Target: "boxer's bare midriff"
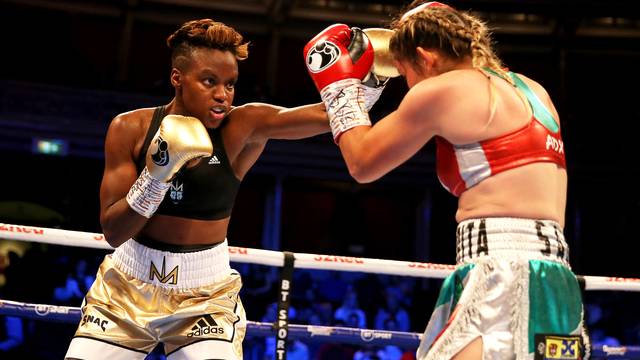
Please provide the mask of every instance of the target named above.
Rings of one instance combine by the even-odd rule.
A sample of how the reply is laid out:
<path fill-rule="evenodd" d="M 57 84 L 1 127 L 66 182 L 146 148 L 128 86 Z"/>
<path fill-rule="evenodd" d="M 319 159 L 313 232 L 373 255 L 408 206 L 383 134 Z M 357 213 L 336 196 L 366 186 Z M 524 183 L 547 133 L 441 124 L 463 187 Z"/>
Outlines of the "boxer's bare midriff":
<path fill-rule="evenodd" d="M 139 236 L 158 242 L 181 246 L 202 245 L 214 245 L 220 243 L 225 240 L 230 217 L 218 220 L 199 220 L 156 214 L 146 225 L 140 233 Z"/>
<path fill-rule="evenodd" d="M 509 217 L 554 220 L 564 227 L 567 185 L 567 171 L 553 163 L 540 162 L 531 164 L 504 172 L 488 178 L 466 191 L 460 196 L 456 218 L 458 222 L 468 219 L 488 217 Z"/>

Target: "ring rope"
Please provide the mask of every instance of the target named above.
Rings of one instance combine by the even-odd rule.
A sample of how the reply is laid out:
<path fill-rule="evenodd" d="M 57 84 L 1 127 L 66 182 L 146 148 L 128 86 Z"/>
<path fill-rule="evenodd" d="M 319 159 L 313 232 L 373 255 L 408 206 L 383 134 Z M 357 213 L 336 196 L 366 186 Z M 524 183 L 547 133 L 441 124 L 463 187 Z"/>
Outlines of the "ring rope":
<path fill-rule="evenodd" d="M 418 333 L 338 327 L 288 324 L 289 338 L 321 342 L 336 342 L 357 345 L 370 345 L 379 346 L 394 345 L 399 347 L 416 349 L 423 335 Z M 0 315 L 15 316 L 40 320 L 56 321 L 66 323 L 79 323 L 81 316 L 81 311 L 79 307 L 73 307 L 19 302 L 0 299 Z M 592 358 L 615 359 L 640 359 L 640 346 L 595 346 L 592 350 Z M 247 335 L 264 337 L 276 335 L 275 327 L 270 323 L 247 321 Z"/>
<path fill-rule="evenodd" d="M 300 253 L 294 253 L 295 259 L 295 268 L 326 270 L 349 271 L 443 279 L 456 269 L 455 265 L 415 262 L 331 255 Z M 4 239 L 80 247 L 112 250 L 113 248 L 105 241 L 104 234 L 39 227 L 8 224 L 0 223 L 0 239 Z M 230 261 L 282 267 L 284 263 L 284 253 L 279 251 L 229 246 Z M 577 277 L 585 282 L 585 290 L 603 290 L 640 292 L 640 278 L 629 278 L 579 275 Z"/>
<path fill-rule="evenodd" d="M 417 348 L 423 334 L 396 331 L 374 330 L 354 328 L 288 324 L 288 337 L 292 339 L 308 339 L 325 342 L 331 337 L 331 341 L 356 345 L 369 344 L 381 346 L 390 345 L 411 348 Z M 5 300 L 0 299 L 0 315 L 15 316 L 39 320 L 55 321 L 65 323 L 78 323 L 81 318 L 81 309 L 78 307 L 60 306 L 44 304 L 37 304 Z M 247 321 L 247 335 L 264 337 L 277 335 L 277 330 L 273 323 Z"/>

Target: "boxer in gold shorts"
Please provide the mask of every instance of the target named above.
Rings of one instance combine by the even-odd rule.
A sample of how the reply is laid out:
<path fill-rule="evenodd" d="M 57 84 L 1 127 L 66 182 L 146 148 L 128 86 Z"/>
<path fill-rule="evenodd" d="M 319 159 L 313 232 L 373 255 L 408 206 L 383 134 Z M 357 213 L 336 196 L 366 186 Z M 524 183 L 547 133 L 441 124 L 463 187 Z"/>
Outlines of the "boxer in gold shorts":
<path fill-rule="evenodd" d="M 143 359 L 161 341 L 164 345 L 165 351 L 171 359 L 201 358 L 205 354 L 222 359 L 242 359 L 242 343 L 246 327 L 246 320 L 243 307 L 238 294 L 241 287 L 240 275 L 230 268 L 228 250 L 226 241 L 212 248 L 195 252 L 177 253 L 153 249 L 131 240 L 118 247 L 113 255 L 108 255 L 100 267 L 95 285 L 87 293 L 82 309 L 82 319 L 66 357 L 74 358 Z"/>
<path fill-rule="evenodd" d="M 238 61 L 248 58 L 248 45 L 233 28 L 209 19 L 188 21 L 168 38 L 172 64 L 170 80 L 176 94 L 168 104 L 154 108 L 142 108 L 120 114 L 111 121 L 105 140 L 105 168 L 100 191 L 101 212 L 100 219 L 105 238 L 117 250 L 106 257 L 100 268 L 95 282 L 86 295 L 82 308 L 82 318 L 66 355 L 66 359 L 142 359 L 161 342 L 169 359 L 242 359 L 242 343 L 246 327 L 245 315 L 239 296 L 241 281 L 239 274 L 230 268 L 226 240 L 231 211 L 241 181 L 263 151 L 268 139 L 298 139 L 324 133 L 330 129 L 323 104 L 287 108 L 261 103 L 252 103 L 236 107 L 232 105 L 238 73 Z"/>

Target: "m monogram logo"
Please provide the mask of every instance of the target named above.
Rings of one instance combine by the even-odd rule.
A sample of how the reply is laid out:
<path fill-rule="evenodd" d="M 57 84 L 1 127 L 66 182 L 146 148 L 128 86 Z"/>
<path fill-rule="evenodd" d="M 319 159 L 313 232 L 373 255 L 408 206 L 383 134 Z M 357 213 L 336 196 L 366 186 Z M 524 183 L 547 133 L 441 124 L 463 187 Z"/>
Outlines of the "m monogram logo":
<path fill-rule="evenodd" d="M 178 270 L 179 266 L 177 266 L 167 274 L 165 273 L 166 269 L 165 258 L 164 256 L 163 259 L 161 268 L 161 272 L 159 272 L 152 260 L 151 262 L 150 269 L 150 280 L 153 281 L 155 277 L 162 283 L 168 283 L 172 285 L 176 285 L 178 281 Z"/>
<path fill-rule="evenodd" d="M 183 191 L 184 183 L 180 182 L 180 180 L 178 179 L 174 179 L 171 184 L 171 187 L 169 193 L 171 199 L 174 204 L 177 204 L 183 197 Z"/>

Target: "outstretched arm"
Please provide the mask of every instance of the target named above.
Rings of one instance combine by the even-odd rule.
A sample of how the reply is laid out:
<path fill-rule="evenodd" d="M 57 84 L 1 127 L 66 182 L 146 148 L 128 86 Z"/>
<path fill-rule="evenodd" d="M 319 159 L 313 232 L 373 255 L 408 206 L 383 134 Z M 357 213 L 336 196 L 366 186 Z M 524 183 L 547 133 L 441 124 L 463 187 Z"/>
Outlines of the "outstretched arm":
<path fill-rule="evenodd" d="M 432 137 L 438 133 L 437 125 L 440 112 L 443 106 L 436 98 L 441 96 L 428 86 L 416 86 L 409 91 L 397 109 L 379 121 L 373 127 L 363 126 L 355 127 L 343 133 L 340 137 L 338 145 L 351 175 L 359 182 L 364 183 L 376 180 L 402 164 L 419 151 Z"/>
<path fill-rule="evenodd" d="M 286 108 L 274 105 L 261 103 L 249 103 L 233 111 L 246 112 L 246 116 L 241 117 L 254 123 L 252 138 L 252 142 L 257 142 L 261 143 L 265 142 L 269 139 L 301 139 L 329 132 L 329 125 L 324 104 L 321 103 L 301 106 L 292 108 Z"/>

